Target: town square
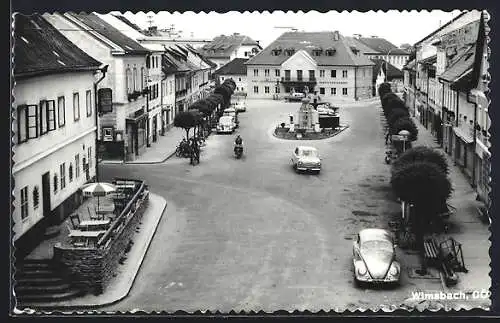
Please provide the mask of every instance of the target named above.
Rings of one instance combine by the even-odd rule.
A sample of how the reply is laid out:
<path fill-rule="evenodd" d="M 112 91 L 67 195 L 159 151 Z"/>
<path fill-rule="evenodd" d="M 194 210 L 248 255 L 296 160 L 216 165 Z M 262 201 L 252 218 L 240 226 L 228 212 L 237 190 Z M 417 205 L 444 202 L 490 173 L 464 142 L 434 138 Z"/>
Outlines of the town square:
<path fill-rule="evenodd" d="M 336 28 L 329 30 L 275 24 L 272 39 L 263 41 L 236 31 L 208 38 L 173 27 L 162 14 L 72 13 L 17 14 L 14 19 L 14 163 L 11 171 L 15 180 L 12 220 L 16 270 L 13 291 L 18 312 L 68 311 L 141 312 L 253 311 L 402 310 L 490 308 L 490 157 L 488 101 L 488 11 L 472 10 L 428 14 L 437 26 L 402 43 L 392 44 L 389 35 L 365 35 Z"/>

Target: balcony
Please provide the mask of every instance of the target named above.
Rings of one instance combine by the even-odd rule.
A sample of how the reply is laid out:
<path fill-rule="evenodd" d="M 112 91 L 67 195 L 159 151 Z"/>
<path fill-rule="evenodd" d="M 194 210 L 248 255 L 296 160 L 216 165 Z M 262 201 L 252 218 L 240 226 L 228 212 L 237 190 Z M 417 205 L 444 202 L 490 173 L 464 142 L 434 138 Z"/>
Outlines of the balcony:
<path fill-rule="evenodd" d="M 281 83 L 288 85 L 294 84 L 309 85 L 316 85 L 316 78 L 292 78 L 282 77 L 281 79 Z"/>

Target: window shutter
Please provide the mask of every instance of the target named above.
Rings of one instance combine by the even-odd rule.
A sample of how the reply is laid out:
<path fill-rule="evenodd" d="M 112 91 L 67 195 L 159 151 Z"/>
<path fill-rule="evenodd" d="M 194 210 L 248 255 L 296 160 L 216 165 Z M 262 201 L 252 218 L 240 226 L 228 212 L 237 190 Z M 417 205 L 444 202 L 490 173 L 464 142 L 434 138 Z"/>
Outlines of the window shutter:
<path fill-rule="evenodd" d="M 38 106 L 36 105 L 29 105 L 27 106 L 28 112 L 27 117 L 28 123 L 27 121 L 28 127 L 28 139 L 33 139 L 38 137 L 39 133 L 38 110 Z"/>
<path fill-rule="evenodd" d="M 45 100 L 41 100 L 39 104 L 39 113 L 38 117 L 39 121 L 39 125 L 40 129 L 39 134 L 42 135 L 46 134 L 48 131 L 48 117 L 47 112 L 48 114 L 47 101 Z"/>
<path fill-rule="evenodd" d="M 18 144 L 22 143 L 27 141 L 28 137 L 28 123 L 27 110 L 27 106 L 25 105 L 22 105 L 18 106 L 17 124 L 18 138 Z"/>
<path fill-rule="evenodd" d="M 47 102 L 47 123 L 48 131 L 52 131 L 56 129 L 56 123 L 55 102 L 54 100 L 50 100 L 48 101 Z"/>

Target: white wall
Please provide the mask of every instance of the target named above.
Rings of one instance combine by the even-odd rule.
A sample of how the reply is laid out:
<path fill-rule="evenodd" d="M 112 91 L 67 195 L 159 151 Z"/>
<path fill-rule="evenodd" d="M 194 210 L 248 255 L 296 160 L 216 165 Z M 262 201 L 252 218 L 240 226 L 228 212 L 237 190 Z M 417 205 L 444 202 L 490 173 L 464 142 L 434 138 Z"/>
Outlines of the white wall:
<path fill-rule="evenodd" d="M 50 172 L 50 189 L 51 211 L 70 196 L 76 192 L 79 187 L 87 181 L 83 168 L 83 157 L 90 163 L 89 176 L 95 176 L 95 113 L 93 83 L 94 77 L 92 72 L 75 72 L 70 73 L 43 76 L 17 81 L 14 89 L 15 103 L 16 107 L 23 104 L 39 104 L 40 100 L 55 100 L 55 111 L 56 129 L 35 139 L 30 139 L 23 143 L 17 143 L 17 136 L 15 138 L 16 144 L 13 148 L 14 152 L 13 159 L 15 163 L 12 170 L 15 181 L 15 195 L 13 216 L 14 224 L 15 240 L 40 220 L 43 214 L 42 175 L 46 172 Z M 28 216 L 21 221 L 21 200 L 20 191 L 24 186 L 28 186 Z M 58 99 L 61 95 L 65 97 L 65 125 L 59 128 Z M 80 119 L 75 122 L 73 110 L 73 96 L 75 92 L 79 92 L 80 104 Z M 61 180 L 59 168 L 62 163 L 66 163 L 66 187 L 61 189 Z M 91 106 L 92 114 L 87 117 L 86 100 L 86 90 L 91 90 Z M 36 185 L 39 193 L 39 204 L 35 210 L 33 202 L 33 190 Z M 79 154 L 80 159 L 79 172 L 80 176 L 76 178 L 75 154 Z M 53 174 L 58 174 L 58 190 L 54 192 Z M 73 173 L 73 180 L 69 183 L 69 167 L 72 163 Z M 17 115 L 12 127 L 17 134 Z M 91 150 L 91 159 L 87 156 L 89 146 Z"/>
<path fill-rule="evenodd" d="M 221 85 L 225 80 L 230 79 L 234 79 L 232 80 L 236 83 L 236 87 L 235 92 L 243 92 L 247 93 L 248 92 L 247 85 L 248 87 L 247 75 L 218 75 Z"/>
<path fill-rule="evenodd" d="M 260 51 L 260 50 L 258 46 L 252 45 L 241 45 L 237 50 L 237 52 L 232 59 L 237 58 L 249 58 L 257 54 L 252 54 L 252 49 L 256 48 L 258 51 L 259 53 Z M 245 52 L 248 52 L 246 56 L 245 53 Z"/>

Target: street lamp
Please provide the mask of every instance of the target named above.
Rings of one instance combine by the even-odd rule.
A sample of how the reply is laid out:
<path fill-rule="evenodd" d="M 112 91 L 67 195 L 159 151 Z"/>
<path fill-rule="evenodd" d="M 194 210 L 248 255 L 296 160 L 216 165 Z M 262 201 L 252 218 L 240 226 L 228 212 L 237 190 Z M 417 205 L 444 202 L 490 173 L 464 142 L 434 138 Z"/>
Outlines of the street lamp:
<path fill-rule="evenodd" d="M 385 61 L 385 69 L 384 78 L 384 82 L 387 82 L 387 65 L 391 51 L 398 48 L 391 48 L 388 52 L 386 56 L 387 59 Z"/>
<path fill-rule="evenodd" d="M 401 140 L 403 141 L 403 153 L 405 152 L 406 148 L 406 141 L 409 139 L 410 133 L 408 130 L 402 130 L 397 133 L 401 136 Z"/>

